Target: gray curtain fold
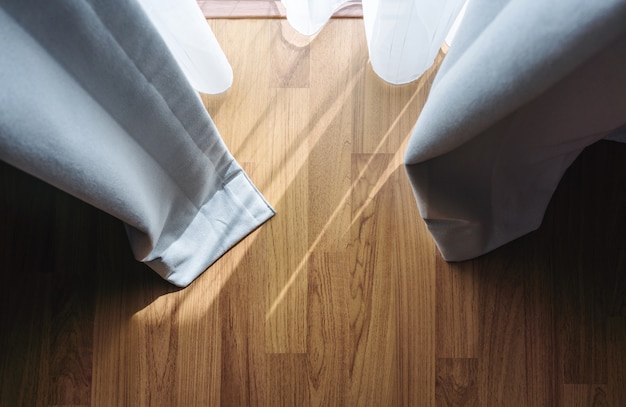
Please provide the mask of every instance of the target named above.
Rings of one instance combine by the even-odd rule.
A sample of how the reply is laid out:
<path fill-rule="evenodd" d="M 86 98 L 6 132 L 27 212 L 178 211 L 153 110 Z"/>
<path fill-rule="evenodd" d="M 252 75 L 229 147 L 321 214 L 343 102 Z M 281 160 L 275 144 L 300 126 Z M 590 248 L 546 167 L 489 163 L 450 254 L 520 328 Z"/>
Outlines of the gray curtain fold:
<path fill-rule="evenodd" d="M 0 85 L 0 159 L 36 176 L 124 221 L 135 256 L 173 284 L 186 286 L 227 250 L 275 213 L 229 152 L 197 94 L 190 86 L 164 43 L 138 4 L 132 1 L 75 1 L 1 0 L 0 5 Z"/>
<path fill-rule="evenodd" d="M 547 3 L 518 0 L 470 0 L 465 17 L 435 80 L 429 97 L 412 133 L 405 157 L 406 170 L 414 190 L 420 211 L 444 258 L 449 261 L 461 261 L 482 255 L 539 227 L 550 199 L 566 169 L 585 147 L 617 131 L 626 121 L 626 0 L 595 2 L 561 0 Z"/>

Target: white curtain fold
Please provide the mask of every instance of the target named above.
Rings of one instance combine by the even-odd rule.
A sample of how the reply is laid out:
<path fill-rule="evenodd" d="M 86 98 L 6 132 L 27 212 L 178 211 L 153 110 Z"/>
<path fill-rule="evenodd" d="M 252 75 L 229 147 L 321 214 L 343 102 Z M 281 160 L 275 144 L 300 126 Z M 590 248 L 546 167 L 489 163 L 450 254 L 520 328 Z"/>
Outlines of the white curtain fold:
<path fill-rule="evenodd" d="M 363 17 L 370 59 L 373 70 L 384 80 L 393 84 L 404 84 L 417 79 L 431 66 L 440 49 L 443 42 L 466 0 L 362 0 Z M 347 0 L 282 0 L 287 12 L 287 17 L 293 28 L 306 35 L 310 35 L 320 30 L 333 14 Z"/>
<path fill-rule="evenodd" d="M 446 260 L 460 261 L 484 254 L 539 227 L 550 199 L 566 169 L 585 147 L 617 131 L 626 121 L 626 0 L 596 2 L 562 0 L 545 3 L 528 2 L 523 0 L 471 0 L 452 46 L 440 68 L 427 101 L 413 130 L 405 156 L 407 172 L 413 186 L 420 211 Z"/>
<path fill-rule="evenodd" d="M 212 32 L 195 0 L 138 0 L 140 4 L 166 44 L 193 87 L 200 92 L 210 94 L 216 94 L 224 92 L 232 85 L 233 79 L 232 69 L 217 40 Z"/>
<path fill-rule="evenodd" d="M 0 4 L 0 84 L 0 159 L 36 176 L 124 221 L 136 259 L 148 264 L 165 279 L 178 286 L 186 286 L 227 250 L 273 215 L 274 211 L 257 190 L 228 151 L 207 112 L 149 19 L 137 3 L 122 0 L 74 1 L 3 0 Z"/>
<path fill-rule="evenodd" d="M 319 1 L 297 0 L 282 0 L 283 5 L 285 6 L 287 19 L 292 27 L 304 35 L 312 35 L 318 32 L 328 21 L 336 10 L 350 0 L 329 0 Z"/>

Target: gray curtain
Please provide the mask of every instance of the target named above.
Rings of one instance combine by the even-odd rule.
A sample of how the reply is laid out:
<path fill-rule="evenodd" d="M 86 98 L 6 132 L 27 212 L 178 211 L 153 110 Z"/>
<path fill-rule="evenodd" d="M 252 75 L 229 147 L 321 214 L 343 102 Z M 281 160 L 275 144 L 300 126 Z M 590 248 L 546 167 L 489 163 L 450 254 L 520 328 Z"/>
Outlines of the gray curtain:
<path fill-rule="evenodd" d="M 250 181 L 224 145 L 211 119 L 152 24 L 136 2 L 123 0 L 62 0 L 56 1 L 0 0 L 0 159 L 44 180 L 122 220 L 127 226 L 128 235 L 136 258 L 146 263 L 167 280 L 179 286 L 186 286 L 227 250 L 275 213 Z"/>
<path fill-rule="evenodd" d="M 548 2 L 517 0 L 470 0 L 465 17 L 435 80 L 428 100 L 415 126 L 405 156 L 406 169 L 414 190 L 420 211 L 444 258 L 450 261 L 460 261 L 481 255 L 539 227 L 547 205 L 565 170 L 585 147 L 616 132 L 626 121 L 626 0 L 587 1 L 583 0 L 560 0 Z"/>

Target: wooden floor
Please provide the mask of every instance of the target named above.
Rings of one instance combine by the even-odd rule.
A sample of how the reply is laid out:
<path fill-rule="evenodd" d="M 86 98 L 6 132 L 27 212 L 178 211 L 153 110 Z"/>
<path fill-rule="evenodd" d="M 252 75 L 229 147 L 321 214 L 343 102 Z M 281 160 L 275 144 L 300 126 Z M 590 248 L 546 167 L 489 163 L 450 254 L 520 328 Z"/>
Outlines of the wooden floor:
<path fill-rule="evenodd" d="M 402 164 L 404 145 L 425 98 L 432 72 L 419 82 L 403 87 L 389 86 L 377 79 L 369 67 L 361 20 L 334 20 L 314 38 L 299 37 L 281 20 L 218 20 L 210 22 L 233 66 L 236 82 L 226 94 L 203 98 L 229 148 L 279 213 L 228 253 L 187 289 L 175 289 L 133 258 L 120 222 L 4 164 L 0 165 L 0 406 L 19 406 L 609 406 L 626 406 L 626 146 L 602 141 L 585 151 L 565 176 L 549 208 L 542 229 L 474 261 L 448 265 L 440 258 L 418 215 Z"/>

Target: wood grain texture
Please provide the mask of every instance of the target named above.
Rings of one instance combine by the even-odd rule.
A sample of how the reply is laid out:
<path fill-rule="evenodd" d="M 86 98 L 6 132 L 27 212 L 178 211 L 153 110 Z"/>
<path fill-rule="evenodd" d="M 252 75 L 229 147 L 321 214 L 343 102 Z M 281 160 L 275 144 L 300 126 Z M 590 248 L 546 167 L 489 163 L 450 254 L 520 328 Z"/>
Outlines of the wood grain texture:
<path fill-rule="evenodd" d="M 57 236 L 53 241 L 54 247 L 54 264 L 53 269 L 57 271 L 52 281 L 52 289 L 50 301 L 51 323 L 50 352 L 51 350 L 50 373 L 52 379 L 49 402 L 54 405 L 90 405 L 91 396 L 93 325 L 94 321 L 95 305 L 93 295 L 96 285 L 95 275 L 88 272 L 92 266 L 92 260 L 96 254 L 96 236 L 92 235 L 79 240 L 72 238 L 95 228 L 96 221 L 92 215 L 92 209 L 84 204 L 74 208 L 69 201 L 74 199 L 64 194 L 56 194 L 55 207 L 55 221 Z"/>
<path fill-rule="evenodd" d="M 525 363 L 526 351 L 524 334 L 525 330 L 524 288 L 523 284 L 525 270 L 521 267 L 516 251 L 504 249 L 477 260 L 479 287 L 479 306 L 480 322 L 479 337 L 480 345 L 478 363 L 479 379 L 479 399 L 486 405 L 498 406 L 515 403 L 519 405 L 528 405 L 527 376 L 531 372 L 527 372 Z"/>
<path fill-rule="evenodd" d="M 308 125 L 305 113 L 308 109 L 309 90 L 305 89 L 275 89 L 271 94 L 272 101 L 268 126 L 269 159 L 276 164 L 270 168 L 270 183 L 265 188 L 267 199 L 274 203 L 275 210 L 284 214 L 268 225 L 268 249 L 273 255 L 268 258 L 268 267 L 272 272 L 272 278 L 267 280 L 266 307 L 266 350 L 270 353 L 306 353 L 307 273 L 308 265 L 306 260 L 309 253 L 307 242 L 308 229 L 308 169 L 307 165 L 308 137 Z"/>
<path fill-rule="evenodd" d="M 456 264 L 448 264 L 440 256 L 436 256 L 436 294 L 437 298 L 436 321 L 436 357 L 444 359 L 467 358 L 478 358 L 479 352 L 479 331 L 480 325 L 478 308 L 479 304 L 479 294 L 476 283 L 477 273 L 471 262 L 467 262 Z"/>
<path fill-rule="evenodd" d="M 282 21 L 258 19 L 209 21 L 233 68 L 236 82 L 226 93 L 201 97 L 230 150 L 278 212 L 276 216 L 229 251 L 189 287 L 177 290 L 132 257 L 123 225 L 115 219 L 1 162 L 0 167 L 0 406 L 294 406 L 621 406 L 626 397 L 626 146 L 602 141 L 588 148 L 570 168 L 556 192 L 540 229 L 476 260 L 455 264 L 443 262 L 424 226 L 401 163 L 410 130 L 424 102 L 434 70 L 421 81 L 399 87 L 385 84 L 370 71 L 362 21 L 336 18 L 312 39 L 283 31 Z M 289 63 L 277 71 L 280 55 L 289 55 Z"/>
<path fill-rule="evenodd" d="M 270 86 L 277 88 L 309 88 L 310 80 L 310 46 L 311 38 L 298 34 L 286 20 L 275 20 L 270 23 L 271 63 L 270 73 L 271 77 Z"/>
<path fill-rule="evenodd" d="M 400 164 L 404 149 L 404 144 L 393 156 L 393 172 L 390 177 L 390 183 L 393 189 L 392 197 L 394 218 L 392 248 L 394 254 L 392 258 L 394 282 L 397 294 L 393 305 L 396 309 L 397 348 L 398 382 L 397 387 L 399 401 L 397 405 L 417 406 L 434 405 L 435 371 L 436 367 L 435 363 L 436 335 L 434 321 L 436 317 L 436 287 L 435 246 L 420 218 L 413 194 L 404 170 Z M 417 88 L 426 86 L 422 82 Z M 424 82 L 428 83 L 428 76 Z"/>
<path fill-rule="evenodd" d="M 220 354 L 215 356 L 220 358 L 221 365 L 216 370 L 214 379 L 219 387 L 210 393 L 216 405 L 237 406 L 241 405 L 252 406 L 265 406 L 268 395 L 268 358 L 265 349 L 266 330 L 265 325 L 265 304 L 267 276 L 264 272 L 249 272 L 249 270 L 267 270 L 267 248 L 264 243 L 268 240 L 262 236 L 268 231 L 261 229 L 224 256 L 216 265 L 228 278 L 215 299 L 219 302 L 219 324 L 215 328 L 215 334 L 220 335 Z M 205 374 L 198 374 L 199 380 L 206 379 Z M 249 173 L 257 175 L 259 168 Z M 252 170 L 247 166 L 248 171 Z"/>
<path fill-rule="evenodd" d="M 626 317 L 610 317 L 607 321 L 607 358 L 608 362 L 607 371 L 608 375 L 607 388 L 610 389 L 609 396 L 609 405 L 617 405 L 622 404 L 626 398 L 626 372 L 624 368 L 624 362 L 626 359 L 626 346 L 623 345 L 626 343 Z"/>
<path fill-rule="evenodd" d="M 525 330 L 524 334 L 525 350 L 525 363 L 527 375 L 527 395 L 529 405 L 552 405 L 557 395 L 557 356 L 554 351 L 556 347 L 555 330 L 555 312 L 553 300 L 555 287 L 553 274 L 550 268 L 550 254 L 546 249 L 548 244 L 525 245 L 525 257 L 522 261 L 524 272 L 524 306 Z M 519 244 L 529 243 L 528 239 L 524 239 Z"/>
<path fill-rule="evenodd" d="M 438 358 L 436 370 L 436 404 L 439 406 L 457 406 L 476 407 L 481 405 L 478 392 L 478 360 L 474 358 L 468 359 L 457 358 L 455 359 L 448 359 Z"/>
<path fill-rule="evenodd" d="M 385 403 L 397 403 L 397 365 L 395 358 L 398 331 L 396 327 L 394 301 L 396 297 L 392 258 L 383 254 L 389 247 L 381 242 L 391 241 L 393 234 L 393 212 L 381 209 L 393 204 L 391 190 L 384 187 L 384 193 L 370 197 L 372 187 L 376 185 L 383 175 L 392 157 L 384 154 L 373 156 L 365 154 L 353 155 L 353 176 L 356 180 L 352 196 L 352 205 L 357 208 L 363 207 L 352 228 L 350 297 L 349 304 L 350 338 L 353 349 L 350 364 L 350 399 L 358 405 L 381 405 Z"/>
<path fill-rule="evenodd" d="M 308 307 L 307 320 L 308 324 L 307 339 L 307 365 L 310 405 L 317 406 L 347 405 L 348 399 L 345 384 L 349 382 L 349 358 L 351 351 L 349 340 L 349 324 L 347 304 L 349 289 L 349 275 L 350 257 L 345 253 L 329 253 L 321 252 L 311 256 L 309 265 L 308 282 Z"/>
<path fill-rule="evenodd" d="M 355 122 L 361 119 L 353 114 L 360 109 L 362 102 L 358 96 L 361 84 L 362 72 L 365 68 L 366 52 L 360 40 L 359 21 L 345 21 L 340 24 L 334 23 L 327 25 L 315 38 L 311 45 L 311 72 L 310 107 L 308 115 L 309 127 L 309 159 L 308 163 L 309 183 L 309 199 L 308 244 L 316 250 L 331 251 L 345 251 L 350 241 L 349 231 L 351 220 L 352 155 L 353 151 L 352 140 L 355 133 Z"/>

